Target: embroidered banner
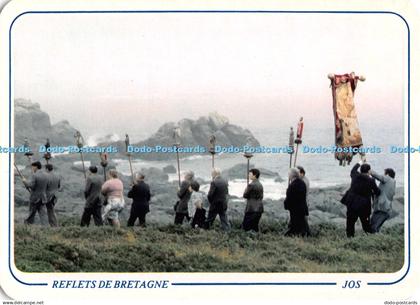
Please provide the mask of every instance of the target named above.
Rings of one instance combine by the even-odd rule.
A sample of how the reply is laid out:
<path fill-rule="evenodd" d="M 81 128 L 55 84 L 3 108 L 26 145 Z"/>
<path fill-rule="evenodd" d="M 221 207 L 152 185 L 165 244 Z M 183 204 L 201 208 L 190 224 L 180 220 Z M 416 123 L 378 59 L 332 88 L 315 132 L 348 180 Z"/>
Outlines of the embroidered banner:
<path fill-rule="evenodd" d="M 354 72 L 342 75 L 330 74 L 327 76 L 330 78 L 333 98 L 333 106 L 335 125 L 335 143 L 337 147 L 345 148 L 348 147 L 359 147 L 363 145 L 362 138 L 357 118 L 354 101 L 354 92 L 356 88 L 358 80 L 364 81 L 364 77 L 355 76 Z M 340 165 L 345 165 L 346 161 L 349 165 L 354 154 L 353 152 L 335 152 L 335 158 L 340 161 Z"/>

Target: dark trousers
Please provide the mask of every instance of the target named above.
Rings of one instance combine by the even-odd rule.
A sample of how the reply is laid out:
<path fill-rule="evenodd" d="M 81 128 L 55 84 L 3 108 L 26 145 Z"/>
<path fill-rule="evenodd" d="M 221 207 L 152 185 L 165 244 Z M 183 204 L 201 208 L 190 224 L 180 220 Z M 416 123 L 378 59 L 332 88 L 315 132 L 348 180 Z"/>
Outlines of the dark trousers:
<path fill-rule="evenodd" d="M 256 232 L 259 232 L 259 222 L 261 218 L 262 214 L 261 212 L 246 212 L 243 220 L 242 227 L 245 231 L 249 231 L 252 230 Z"/>
<path fill-rule="evenodd" d="M 103 224 L 103 222 L 101 212 L 101 206 L 97 206 L 93 207 L 85 208 L 82 217 L 81 222 L 81 226 L 89 226 L 90 224 L 91 217 L 93 217 L 95 225 L 98 226 L 102 226 Z"/>
<path fill-rule="evenodd" d="M 205 219 L 204 227 L 205 229 L 209 229 L 211 227 L 217 216 L 218 214 L 219 216 L 222 228 L 222 230 L 226 231 L 230 230 L 230 226 L 226 213 L 226 211 L 210 210 L 208 214 L 206 221 Z"/>
<path fill-rule="evenodd" d="M 189 222 L 190 218 L 189 215 L 186 213 L 176 213 L 175 217 L 174 224 L 179 225 L 183 223 L 184 219 L 184 216 Z"/>
<path fill-rule="evenodd" d="M 39 201 L 35 203 L 30 203 L 29 208 L 29 214 L 27 218 L 25 219 L 24 223 L 27 224 L 33 224 L 34 222 L 35 217 L 36 213 L 38 213 L 40 218 L 41 225 L 47 225 L 48 223 L 48 219 L 46 209 L 46 205 L 41 201 Z"/>
<path fill-rule="evenodd" d="M 134 224 L 138 217 L 139 221 L 139 226 L 144 227 L 146 226 L 146 212 L 136 212 L 132 210 L 130 214 L 129 218 L 127 222 L 127 226 L 129 227 L 134 226 Z"/>
<path fill-rule="evenodd" d="M 383 224 L 390 216 L 388 212 L 380 211 L 376 211 L 372 214 L 371 221 L 371 228 L 373 233 L 375 233 L 379 232 Z"/>
<path fill-rule="evenodd" d="M 363 230 L 367 233 L 372 233 L 372 232 L 369 220 L 370 214 L 370 205 L 369 208 L 363 207 L 357 210 L 349 209 L 347 211 L 346 231 L 347 237 L 353 237 L 355 233 L 355 222 L 356 224 L 358 218 L 360 219 L 362 226 Z"/>
<path fill-rule="evenodd" d="M 47 211 L 48 221 L 51 227 L 55 227 L 59 225 L 58 224 L 54 208 L 55 206 L 56 201 L 57 200 L 53 199 L 46 203 L 46 207 Z"/>
<path fill-rule="evenodd" d="M 308 222 L 304 214 L 300 213 L 297 213 L 293 211 L 290 211 L 290 219 L 289 228 L 285 235 L 288 236 L 300 235 L 301 236 L 309 236 L 310 234 Z"/>

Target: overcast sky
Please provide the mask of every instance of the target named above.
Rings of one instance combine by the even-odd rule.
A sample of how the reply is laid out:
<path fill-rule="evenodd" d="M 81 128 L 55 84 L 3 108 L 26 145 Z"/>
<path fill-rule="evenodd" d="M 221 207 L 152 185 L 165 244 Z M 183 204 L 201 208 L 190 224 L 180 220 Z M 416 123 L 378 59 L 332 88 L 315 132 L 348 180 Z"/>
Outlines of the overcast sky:
<path fill-rule="evenodd" d="M 25 98 L 40 103 L 42 108 L 50 114 L 53 122 L 67 119 L 76 127 L 91 133 L 122 132 L 132 129 L 151 132 L 167 121 L 175 121 L 185 117 L 195 118 L 216 111 L 230 118 L 232 122 L 250 128 L 257 126 L 266 128 L 295 122 L 301 114 L 309 121 L 332 125 L 332 99 L 327 74 L 354 72 L 367 76 L 366 82 L 360 83 L 356 91 L 356 105 L 360 120 L 402 120 L 406 69 L 406 29 L 401 19 L 392 15 L 216 14 L 81 14 L 50 15 L 25 15 L 17 20 L 12 31 L 13 65 L 16 98 Z"/>

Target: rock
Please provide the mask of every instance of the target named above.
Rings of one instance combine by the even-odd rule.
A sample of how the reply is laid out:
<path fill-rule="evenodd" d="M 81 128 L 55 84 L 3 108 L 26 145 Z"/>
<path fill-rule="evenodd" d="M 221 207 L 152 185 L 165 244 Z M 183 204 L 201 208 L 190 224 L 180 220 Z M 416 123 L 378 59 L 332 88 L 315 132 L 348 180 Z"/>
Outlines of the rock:
<path fill-rule="evenodd" d="M 233 145 L 234 146 L 242 146 L 246 145 L 251 146 L 258 146 L 260 145 L 258 141 L 252 134 L 249 130 L 241 128 L 241 127 L 234 125 L 229 124 L 225 126 L 220 130 L 226 135 L 226 137 L 229 139 L 230 143 L 220 143 L 218 140 L 217 143 L 218 145 L 225 146 Z"/>
<path fill-rule="evenodd" d="M 164 172 L 164 171 L 160 169 L 155 167 L 150 167 L 152 168 L 142 168 L 140 172 L 145 175 L 145 179 L 149 182 L 151 183 L 156 182 L 167 182 L 169 178 L 168 174 Z"/>
<path fill-rule="evenodd" d="M 218 130 L 221 129 L 226 126 L 229 122 L 228 118 L 224 116 L 217 113 L 217 112 L 214 112 L 210 113 L 208 118 L 209 122 L 209 126 L 214 130 Z"/>
<path fill-rule="evenodd" d="M 177 171 L 175 167 L 176 166 L 170 165 L 166 165 L 168 166 L 163 167 L 163 172 L 167 174 L 172 174 L 177 173 Z"/>
<path fill-rule="evenodd" d="M 207 117 L 201 117 L 196 120 L 188 119 L 182 119 L 176 124 L 173 122 L 169 122 L 162 125 L 155 134 L 145 140 L 131 144 L 138 147 L 146 146 L 151 147 L 159 146 L 172 147 L 175 143 L 174 136 L 174 128 L 179 126 L 180 134 L 180 145 L 186 147 L 190 147 L 201 146 L 208 150 L 210 136 L 214 135 L 216 138 L 216 144 L 223 147 L 251 145 L 252 146 L 260 146 L 258 141 L 249 130 L 243 128 L 229 123 L 227 118 L 216 113 L 212 113 Z M 134 159 L 136 157 L 149 160 L 171 160 L 175 158 L 175 153 L 158 153 L 133 154 Z M 126 151 L 122 141 L 111 142 L 104 142 L 97 145 L 102 146 L 112 145 L 117 146 L 120 151 Z"/>
<path fill-rule="evenodd" d="M 247 164 L 245 163 L 239 163 L 241 164 L 237 164 L 230 168 L 226 170 L 223 170 L 221 176 L 227 179 L 246 179 L 247 175 Z M 250 164 L 250 168 L 252 168 L 255 166 L 252 164 Z"/>
<path fill-rule="evenodd" d="M 278 173 L 272 171 L 264 168 L 260 168 L 260 173 L 262 177 L 271 178 L 275 177 L 276 179 L 277 177 L 281 179 L 278 174 Z"/>
<path fill-rule="evenodd" d="M 277 176 L 274 181 L 277 182 L 281 183 L 285 181 L 285 179 L 284 179 L 279 176 Z"/>
<path fill-rule="evenodd" d="M 14 99 L 14 111 L 15 127 L 14 134 L 16 146 L 23 145 L 26 137 L 34 154 L 33 159 L 37 160 L 41 159 L 43 154 L 38 152 L 40 145 L 45 145 L 47 137 L 48 139 L 49 137 L 51 146 L 65 146 L 74 145 L 74 136 L 76 129 L 71 126 L 69 122 L 64 120 L 52 125 L 48 114 L 41 110 L 40 105 L 24 99 Z M 21 161 L 26 157 L 22 154 L 16 154 L 17 161 Z"/>
<path fill-rule="evenodd" d="M 246 179 L 247 171 L 247 164 L 245 163 L 239 163 L 241 164 L 237 164 L 230 168 L 222 171 L 222 176 L 228 179 Z M 276 183 L 277 182 L 281 182 L 285 181 L 278 175 L 278 173 L 272 171 L 264 168 L 259 168 L 260 172 L 260 177 L 263 178 L 275 178 Z M 255 166 L 252 164 L 250 164 L 250 168 L 252 168 Z"/>
<path fill-rule="evenodd" d="M 63 120 L 51 126 L 52 131 L 50 137 L 51 142 L 54 143 L 66 143 L 66 145 L 73 145 L 74 143 L 74 134 L 75 134 L 77 130 L 73 127 L 70 124 L 67 120 Z"/>

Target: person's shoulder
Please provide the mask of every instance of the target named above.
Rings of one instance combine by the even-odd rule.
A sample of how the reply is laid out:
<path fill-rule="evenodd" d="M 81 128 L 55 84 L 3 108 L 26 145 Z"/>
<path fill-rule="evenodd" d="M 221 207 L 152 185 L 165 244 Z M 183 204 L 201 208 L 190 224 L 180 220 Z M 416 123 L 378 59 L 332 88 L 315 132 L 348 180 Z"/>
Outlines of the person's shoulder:
<path fill-rule="evenodd" d="M 103 182 L 103 178 L 101 176 L 97 175 L 92 175 L 94 176 L 90 176 L 89 175 L 88 180 L 98 182 Z"/>
<path fill-rule="evenodd" d="M 48 173 L 42 170 L 38 170 L 35 174 L 35 176 L 41 178 L 45 179 L 49 179 L 49 177 L 50 177 Z"/>

